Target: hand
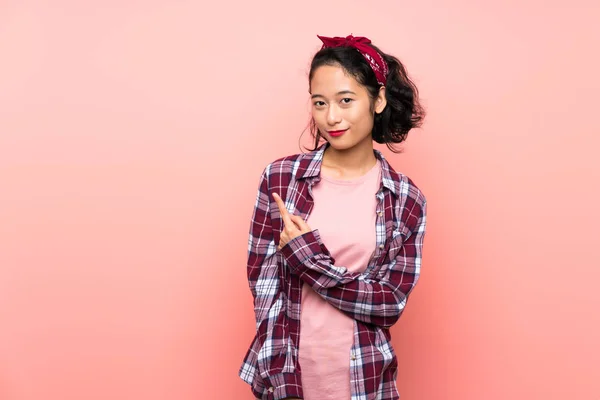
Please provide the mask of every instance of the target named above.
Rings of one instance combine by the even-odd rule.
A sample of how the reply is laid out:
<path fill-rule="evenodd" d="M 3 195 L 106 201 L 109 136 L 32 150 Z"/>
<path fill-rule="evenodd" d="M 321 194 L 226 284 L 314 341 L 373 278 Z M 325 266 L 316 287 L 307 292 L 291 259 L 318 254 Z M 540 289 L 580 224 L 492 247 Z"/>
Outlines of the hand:
<path fill-rule="evenodd" d="M 293 239 L 305 233 L 312 231 L 308 224 L 299 216 L 289 214 L 283 201 L 277 193 L 273 193 L 273 196 L 277 204 L 284 223 L 284 228 L 281 234 L 278 249 L 279 250 Z"/>

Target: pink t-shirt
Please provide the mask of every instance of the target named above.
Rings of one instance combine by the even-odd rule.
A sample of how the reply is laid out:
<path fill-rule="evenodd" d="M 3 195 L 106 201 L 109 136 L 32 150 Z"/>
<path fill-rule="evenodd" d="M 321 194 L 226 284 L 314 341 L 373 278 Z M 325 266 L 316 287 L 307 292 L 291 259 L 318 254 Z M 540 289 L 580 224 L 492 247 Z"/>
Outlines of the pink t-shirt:
<path fill-rule="evenodd" d="M 338 180 L 325 176 L 321 172 L 321 181 L 312 188 L 314 206 L 307 222 L 314 229 L 318 229 L 323 242 L 335 259 L 336 265 L 345 267 L 351 272 L 363 272 L 376 246 L 376 195 L 381 183 L 381 165 L 378 159 L 376 165 L 364 175 L 352 180 Z M 304 283 L 302 291 L 300 339 L 298 354 L 302 372 L 302 384 L 305 400 L 349 400 L 351 396 L 350 387 L 350 354 L 354 336 L 354 323 L 353 319 L 325 301 L 308 285 Z"/>

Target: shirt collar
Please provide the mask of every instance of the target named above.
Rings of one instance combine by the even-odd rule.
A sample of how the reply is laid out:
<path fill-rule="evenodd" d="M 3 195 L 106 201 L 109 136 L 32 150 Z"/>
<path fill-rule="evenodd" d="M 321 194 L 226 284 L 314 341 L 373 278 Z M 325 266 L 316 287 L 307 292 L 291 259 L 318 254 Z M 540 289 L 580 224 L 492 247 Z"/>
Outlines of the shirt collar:
<path fill-rule="evenodd" d="M 301 154 L 300 157 L 298 169 L 295 174 L 297 180 L 316 177 L 320 175 L 320 171 L 325 150 L 330 144 L 325 142 L 315 150 L 310 152 Z M 374 149 L 375 157 L 380 160 L 382 172 L 382 180 L 383 186 L 390 190 L 394 195 L 398 196 L 399 192 L 399 178 L 396 173 L 380 151 Z"/>

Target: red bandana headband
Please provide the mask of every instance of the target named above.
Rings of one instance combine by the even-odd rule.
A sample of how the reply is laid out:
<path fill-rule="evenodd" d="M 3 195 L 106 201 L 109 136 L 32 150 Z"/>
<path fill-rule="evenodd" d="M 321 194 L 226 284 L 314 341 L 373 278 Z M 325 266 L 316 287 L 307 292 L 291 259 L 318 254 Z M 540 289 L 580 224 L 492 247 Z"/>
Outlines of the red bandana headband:
<path fill-rule="evenodd" d="M 380 53 L 372 47 L 368 45 L 372 42 L 367 38 L 363 37 L 355 37 L 350 35 L 345 38 L 339 37 L 325 37 L 317 35 L 319 39 L 323 42 L 322 48 L 351 47 L 357 49 L 366 60 L 375 74 L 377 80 L 380 85 L 385 85 L 388 72 L 388 66 Z"/>

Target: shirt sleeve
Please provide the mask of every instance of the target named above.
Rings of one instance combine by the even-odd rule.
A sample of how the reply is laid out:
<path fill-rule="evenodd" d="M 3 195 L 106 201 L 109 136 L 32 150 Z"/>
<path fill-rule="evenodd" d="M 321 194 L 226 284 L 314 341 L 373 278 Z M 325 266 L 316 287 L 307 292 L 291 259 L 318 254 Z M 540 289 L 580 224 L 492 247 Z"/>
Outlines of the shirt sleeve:
<path fill-rule="evenodd" d="M 254 309 L 257 327 L 267 315 L 272 302 L 279 290 L 278 266 L 276 254 L 277 250 L 273 237 L 269 207 L 270 201 L 268 191 L 268 177 L 270 164 L 264 170 L 261 176 L 251 221 L 248 243 L 247 264 L 247 278 L 254 302 Z"/>
<path fill-rule="evenodd" d="M 408 297 L 419 277 L 422 257 L 422 250 L 426 225 L 426 202 L 423 197 L 421 202 L 415 201 L 407 219 L 417 220 L 410 229 L 408 235 L 397 235 L 390 245 L 389 254 L 396 254 L 387 264 L 380 267 L 383 273 L 372 279 L 367 279 L 363 274 L 350 272 L 343 266 L 336 266 L 334 260 L 320 238 L 318 230 L 313 230 L 295 238 L 286 244 L 281 251 L 292 271 L 313 288 L 322 298 L 354 319 L 367 323 L 389 328 L 398 320 L 405 307 Z"/>

